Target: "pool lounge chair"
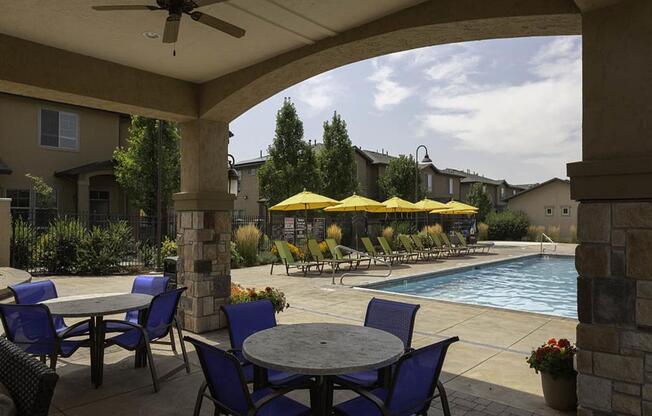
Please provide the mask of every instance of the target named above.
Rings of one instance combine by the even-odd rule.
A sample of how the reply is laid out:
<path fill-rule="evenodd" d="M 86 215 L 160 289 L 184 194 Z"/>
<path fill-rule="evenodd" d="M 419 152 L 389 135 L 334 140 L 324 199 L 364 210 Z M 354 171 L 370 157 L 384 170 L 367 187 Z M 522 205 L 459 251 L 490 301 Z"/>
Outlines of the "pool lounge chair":
<path fill-rule="evenodd" d="M 440 239 L 440 234 L 433 234 L 431 237 L 436 247 L 436 248 L 440 250 L 442 254 L 446 254 L 448 256 L 458 255 L 459 254 L 459 250 L 455 250 L 455 249 L 448 246 L 443 243 L 441 237 Z"/>
<path fill-rule="evenodd" d="M 339 248 L 337 243 L 335 239 L 329 238 L 325 240 L 329 249 L 331 253 L 332 258 L 343 261 L 351 261 L 351 267 L 357 268 L 360 264 L 366 262 L 367 264 L 367 268 L 369 268 L 371 264 L 371 258 L 365 258 L 355 257 L 357 258 L 350 257 L 346 257 Z"/>
<path fill-rule="evenodd" d="M 308 248 L 312 258 L 316 262 L 321 264 L 323 269 L 324 264 L 328 264 L 336 271 L 338 270 L 341 264 L 351 264 L 351 261 L 347 259 L 341 260 L 336 259 L 332 258 L 329 259 L 325 258 L 319 246 L 319 245 L 315 239 L 308 239 Z"/>
<path fill-rule="evenodd" d="M 405 260 L 405 262 L 408 262 L 410 257 L 414 257 L 417 255 L 416 253 L 398 252 L 393 251 L 386 238 L 379 235 L 377 238 L 383 251 L 387 255 L 397 255 L 397 254 L 401 256 L 401 260 Z"/>
<path fill-rule="evenodd" d="M 461 245 L 470 249 L 474 253 L 479 250 L 483 254 L 486 249 L 487 254 L 494 243 L 484 243 L 470 244 L 466 242 L 464 235 L 457 231 L 454 231 L 456 236 Z"/>
<path fill-rule="evenodd" d="M 393 254 L 389 255 L 384 253 L 379 253 L 375 248 L 369 237 L 362 237 L 361 240 L 363 244 L 368 255 L 373 257 L 382 259 L 384 261 L 389 261 L 390 264 L 393 265 L 393 263 L 401 260 L 404 256 L 400 254 Z"/>
<path fill-rule="evenodd" d="M 431 253 L 430 251 L 417 249 L 413 244 L 412 240 L 406 235 L 399 235 L 399 240 L 405 251 L 411 255 L 416 255 L 417 262 L 420 258 L 425 261 L 429 260 Z"/>
<path fill-rule="evenodd" d="M 445 233 L 441 233 L 439 236 L 444 244 L 444 245 L 448 247 L 449 249 L 450 250 L 458 255 L 465 255 L 470 253 L 469 248 L 461 245 L 453 245 L 448 237 Z"/>
<path fill-rule="evenodd" d="M 439 257 L 443 252 L 443 250 L 436 247 L 428 247 L 424 246 L 421 235 L 415 234 L 411 236 L 412 240 L 412 241 L 417 249 L 417 250 L 426 251 L 428 252 L 435 257 L 435 259 Z"/>
<path fill-rule="evenodd" d="M 287 276 L 289 276 L 289 270 L 292 268 L 300 269 L 304 276 L 306 276 L 308 271 L 315 266 L 321 275 L 323 268 L 323 263 L 320 269 L 320 263 L 315 261 L 311 262 L 296 261 L 291 253 L 287 242 L 282 240 L 275 240 L 274 243 L 277 249 L 281 262 L 285 267 Z M 274 261 L 271 266 L 270 274 L 272 274 L 275 263 Z"/>

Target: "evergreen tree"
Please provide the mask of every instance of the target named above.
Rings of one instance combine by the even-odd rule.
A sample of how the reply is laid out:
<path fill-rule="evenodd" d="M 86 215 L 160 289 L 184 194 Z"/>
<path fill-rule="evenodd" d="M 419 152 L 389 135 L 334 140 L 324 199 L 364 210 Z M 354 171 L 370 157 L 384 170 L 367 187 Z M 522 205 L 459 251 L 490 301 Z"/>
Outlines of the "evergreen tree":
<path fill-rule="evenodd" d="M 421 186 L 421 175 L 417 174 L 415 161 L 412 156 L 401 155 L 397 158 L 391 160 L 384 173 L 378 180 L 379 189 L 382 197 L 387 198 L 395 196 L 414 202 L 418 201 L 424 197 L 425 193 Z M 418 192 L 415 197 L 415 175 L 418 182 Z"/>
<path fill-rule="evenodd" d="M 297 114 L 294 104 L 286 98 L 276 117 L 276 125 L 275 136 L 272 144 L 269 148 L 269 157 L 265 164 L 258 171 L 260 193 L 262 197 L 267 199 L 270 206 L 275 204 L 305 189 L 310 191 L 319 192 L 321 187 L 316 158 L 313 148 L 303 140 L 303 124 Z"/>
<path fill-rule="evenodd" d="M 480 183 L 476 183 L 472 185 L 467 194 L 467 200 L 469 204 L 478 208 L 477 218 L 479 222 L 484 222 L 488 214 L 493 211 L 493 207 L 491 201 L 489 197 L 483 190 L 483 185 Z"/>
<path fill-rule="evenodd" d="M 323 185 L 322 192 L 327 196 L 337 200 L 341 200 L 355 192 L 358 188 L 357 175 L 354 150 L 347 132 L 346 123 L 339 114 L 335 112 L 330 122 L 326 121 L 323 125 L 323 147 L 318 155 L 319 167 Z"/>
<path fill-rule="evenodd" d="M 143 210 L 148 216 L 156 216 L 157 186 L 159 120 L 151 119 L 137 116 L 133 116 L 129 130 L 128 146 L 115 149 L 114 158 L 116 162 L 115 171 L 116 180 L 127 194 L 130 203 L 133 207 Z M 163 148 L 161 152 L 162 180 L 162 189 L 163 215 L 167 214 L 167 209 L 171 203 L 172 194 L 178 192 L 180 184 L 180 137 L 176 124 L 164 121 L 162 142 Z"/>

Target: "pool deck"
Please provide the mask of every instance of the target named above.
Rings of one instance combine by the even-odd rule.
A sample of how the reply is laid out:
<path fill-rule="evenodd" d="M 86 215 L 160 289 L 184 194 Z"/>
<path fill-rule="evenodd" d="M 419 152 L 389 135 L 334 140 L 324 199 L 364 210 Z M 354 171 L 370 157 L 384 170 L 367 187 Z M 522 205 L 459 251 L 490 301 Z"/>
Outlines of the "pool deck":
<path fill-rule="evenodd" d="M 280 324 L 307 322 L 338 322 L 362 324 L 367 303 L 373 296 L 419 303 L 421 307 L 417 315 L 413 345 L 418 347 L 456 334 L 462 340 L 450 348 L 442 376 L 451 400 L 452 416 L 507 416 L 554 415 L 561 414 L 546 407 L 543 401 L 539 377 L 525 364 L 525 358 L 531 348 L 553 337 L 564 337 L 574 340 L 576 321 L 572 319 L 426 299 L 417 299 L 399 295 L 356 289 L 350 286 L 382 280 L 376 276 L 382 269 L 371 270 L 364 276 L 345 278 L 346 286 L 331 285 L 330 273 L 325 273 L 320 277 L 286 276 L 279 266 L 270 277 L 269 266 L 232 270 L 232 280 L 247 287 L 274 286 L 284 291 L 291 307 L 277 316 Z M 133 369 L 133 354 L 112 346 L 105 353 L 104 385 L 97 390 L 90 386 L 88 350 L 81 350 L 69 359 L 60 359 L 57 371 L 60 376 L 50 414 L 55 416 L 68 415 L 118 416 L 139 415 L 191 415 L 197 390 L 203 379 L 196 356 L 190 348 L 191 374 L 179 373 L 161 383 L 161 392 L 153 394 L 148 369 Z M 392 276 L 404 276 L 443 270 L 452 266 L 466 266 L 537 253 L 540 247 L 521 247 L 499 248 L 492 254 L 447 259 L 433 263 L 419 263 L 396 267 Z M 62 277 L 53 277 L 60 296 L 108 292 L 128 292 L 134 276 L 88 277 Z M 164 346 L 154 346 L 154 357 L 160 375 L 178 365 L 181 359 Z M 228 334 L 226 329 L 196 336 L 224 348 L 228 348 Z M 560 254 L 573 254 L 574 246 L 560 245 L 556 251 Z M 442 415 L 438 402 L 434 402 L 430 414 Z M 336 402 L 351 396 L 346 392 L 336 392 Z M 212 406 L 205 404 L 201 415 L 212 415 Z M 290 393 L 297 399 L 307 401 L 306 393 Z"/>

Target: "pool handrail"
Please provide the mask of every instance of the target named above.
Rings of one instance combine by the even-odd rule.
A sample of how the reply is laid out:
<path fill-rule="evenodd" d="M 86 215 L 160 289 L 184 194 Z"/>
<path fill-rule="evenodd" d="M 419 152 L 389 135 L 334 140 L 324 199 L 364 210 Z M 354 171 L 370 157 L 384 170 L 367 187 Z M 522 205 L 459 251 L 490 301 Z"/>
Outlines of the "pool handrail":
<path fill-rule="evenodd" d="M 383 264 L 388 267 L 388 273 L 384 276 L 379 276 L 386 278 L 391 276 L 392 271 L 392 267 L 391 263 L 377 257 L 369 255 L 368 253 L 356 250 L 347 246 L 342 245 L 338 245 L 335 247 L 350 254 L 356 254 L 361 257 L 365 257 L 375 261 L 373 263 L 379 263 Z M 352 273 L 348 272 L 344 273 L 340 276 L 340 285 L 342 285 L 344 277 L 349 276 L 374 276 L 361 273 Z M 333 268 L 332 275 L 332 280 L 331 284 L 335 285 L 335 271 Z"/>
<path fill-rule="evenodd" d="M 556 252 L 557 245 L 549 236 L 542 232 L 539 234 L 540 246 L 540 252 L 544 254 L 545 250 L 543 246 L 544 242 L 544 237 L 549 243 L 553 244 L 553 252 Z"/>

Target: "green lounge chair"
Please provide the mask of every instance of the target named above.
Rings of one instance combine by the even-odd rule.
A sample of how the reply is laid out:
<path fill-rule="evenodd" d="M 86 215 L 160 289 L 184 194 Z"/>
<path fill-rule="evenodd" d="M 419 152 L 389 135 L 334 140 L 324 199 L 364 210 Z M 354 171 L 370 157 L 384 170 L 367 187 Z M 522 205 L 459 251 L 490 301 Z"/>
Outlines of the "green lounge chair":
<path fill-rule="evenodd" d="M 280 240 L 275 240 L 274 243 L 277 249 L 279 258 L 281 259 L 281 263 L 285 265 L 286 273 L 289 277 L 289 269 L 294 268 L 301 270 L 304 276 L 306 276 L 308 271 L 313 267 L 317 267 L 321 275 L 323 267 L 321 269 L 318 262 L 308 262 L 296 261 L 293 256 L 286 241 Z M 272 274 L 274 266 L 276 262 L 273 262 L 271 266 L 270 274 Z"/>
<path fill-rule="evenodd" d="M 481 243 L 473 244 L 467 243 L 466 238 L 458 231 L 454 231 L 455 234 L 461 246 L 465 247 L 470 250 L 474 253 L 479 250 L 482 254 L 486 251 L 488 253 L 490 249 L 494 244 L 492 243 Z"/>
<path fill-rule="evenodd" d="M 371 258 L 364 258 L 356 257 L 358 258 L 353 258 L 349 256 L 345 256 L 339 248 L 336 240 L 331 238 L 326 238 L 326 242 L 330 252 L 333 259 L 339 260 L 343 262 L 350 262 L 352 268 L 357 268 L 361 263 L 366 262 L 369 269 L 371 263 Z"/>
<path fill-rule="evenodd" d="M 415 234 L 411 236 L 414 244 L 417 249 L 417 250 L 424 251 L 428 252 L 431 255 L 435 257 L 435 259 L 439 257 L 443 251 L 438 248 L 434 247 L 428 247 L 424 246 L 421 235 Z"/>
<path fill-rule="evenodd" d="M 439 236 L 446 247 L 447 246 L 451 252 L 453 252 L 459 255 L 464 255 L 469 253 L 469 249 L 464 247 L 460 245 L 453 245 L 448 237 L 445 233 L 441 233 Z"/>
<path fill-rule="evenodd" d="M 367 253 L 370 256 L 382 259 L 384 261 L 389 261 L 391 265 L 396 261 L 400 260 L 403 256 L 400 254 L 395 254 L 389 255 L 382 253 L 380 253 L 376 250 L 369 237 L 362 237 L 361 239 Z"/>
<path fill-rule="evenodd" d="M 385 254 L 389 256 L 394 255 L 400 255 L 400 260 L 404 260 L 407 262 L 409 261 L 409 257 L 414 257 L 408 253 L 402 253 L 404 252 L 399 253 L 395 252 L 391 249 L 391 247 L 385 237 L 379 236 L 377 238 L 382 249 Z"/>
<path fill-rule="evenodd" d="M 447 256 L 456 255 L 459 253 L 455 250 L 451 250 L 448 246 L 444 245 L 438 234 L 432 234 L 431 237 L 435 246 L 440 252 L 442 254 L 446 254 Z"/>
<path fill-rule="evenodd" d="M 308 239 L 308 248 L 313 259 L 315 261 L 322 264 L 322 271 L 324 264 L 328 264 L 335 270 L 339 269 L 340 264 L 345 263 L 350 264 L 350 260 L 338 260 L 333 258 L 329 259 L 325 258 L 319 246 L 318 242 L 314 239 Z"/>
<path fill-rule="evenodd" d="M 406 253 L 407 253 L 411 256 L 415 256 L 417 262 L 420 258 L 423 260 L 428 260 L 431 254 L 429 251 L 421 250 L 416 249 L 413 245 L 412 240 L 407 235 L 401 234 L 399 236 L 399 240 L 404 248 Z"/>

